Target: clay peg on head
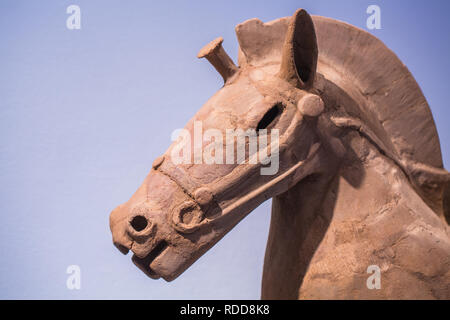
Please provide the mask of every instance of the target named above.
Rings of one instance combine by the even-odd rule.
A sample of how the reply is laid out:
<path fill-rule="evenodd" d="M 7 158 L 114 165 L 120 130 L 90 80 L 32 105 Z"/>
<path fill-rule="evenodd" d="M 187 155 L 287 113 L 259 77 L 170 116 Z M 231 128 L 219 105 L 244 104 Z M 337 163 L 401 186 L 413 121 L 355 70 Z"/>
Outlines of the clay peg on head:
<path fill-rule="evenodd" d="M 199 58 L 205 57 L 215 68 L 219 72 L 223 78 L 225 83 L 235 74 L 238 68 L 222 47 L 223 38 L 219 37 L 209 43 L 202 48 L 199 52 L 197 56 Z"/>

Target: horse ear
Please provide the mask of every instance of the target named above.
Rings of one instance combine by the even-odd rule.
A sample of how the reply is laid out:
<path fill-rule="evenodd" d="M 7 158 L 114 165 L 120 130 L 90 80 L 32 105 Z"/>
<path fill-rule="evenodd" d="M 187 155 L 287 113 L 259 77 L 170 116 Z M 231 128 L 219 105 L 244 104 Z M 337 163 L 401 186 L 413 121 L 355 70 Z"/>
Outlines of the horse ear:
<path fill-rule="evenodd" d="M 293 85 L 302 89 L 306 89 L 312 86 L 315 76 L 317 64 L 318 54 L 317 40 L 314 25 L 311 16 L 303 9 L 298 9 L 292 17 L 287 31 L 282 53 L 282 58 L 280 70 L 278 75 Z"/>

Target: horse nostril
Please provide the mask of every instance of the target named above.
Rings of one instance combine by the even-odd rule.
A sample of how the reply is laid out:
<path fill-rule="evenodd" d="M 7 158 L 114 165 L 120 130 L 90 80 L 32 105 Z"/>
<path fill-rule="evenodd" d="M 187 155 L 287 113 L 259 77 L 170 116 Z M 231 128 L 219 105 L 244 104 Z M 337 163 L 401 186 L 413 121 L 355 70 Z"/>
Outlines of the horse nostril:
<path fill-rule="evenodd" d="M 143 216 L 141 215 L 137 215 L 132 219 L 130 223 L 134 230 L 138 231 L 138 232 L 143 230 L 147 227 L 148 223 L 147 219 Z"/>

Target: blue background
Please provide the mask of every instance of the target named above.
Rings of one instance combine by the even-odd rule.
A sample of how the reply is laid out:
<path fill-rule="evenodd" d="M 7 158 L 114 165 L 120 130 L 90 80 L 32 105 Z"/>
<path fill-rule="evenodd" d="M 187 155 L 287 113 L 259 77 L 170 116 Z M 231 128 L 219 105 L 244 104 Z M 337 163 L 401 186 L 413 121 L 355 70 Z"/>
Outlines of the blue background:
<path fill-rule="evenodd" d="M 371 3 L 381 6 L 382 30 L 370 31 L 385 42 L 412 71 L 429 102 L 439 131 L 445 165 L 450 162 L 449 91 L 450 1 L 317 1 L 121 1 L 113 0 L 32 1 L 4 0 L 0 3 L 0 248 L 0 298 L 43 298 L 70 299 L 74 298 L 213 299 L 259 299 L 264 252 L 270 217 L 270 201 L 261 205 L 220 242 L 174 282 L 150 280 L 132 264 L 130 255 L 124 257 L 112 245 L 108 222 L 109 213 L 117 205 L 127 200 L 141 183 L 150 169 L 152 161 L 169 147 L 172 130 L 183 126 L 205 101 L 222 86 L 221 78 L 206 61 L 196 59 L 197 50 L 217 36 L 224 36 L 224 48 L 236 62 L 237 42 L 234 32 L 235 25 L 253 17 L 266 21 L 290 15 L 300 6 L 312 13 L 341 20 L 366 29 L 366 9 Z M 81 30 L 68 30 L 66 9 L 71 3 L 81 6 Z M 66 268 L 73 264 L 81 266 L 81 290 L 68 290 Z"/>

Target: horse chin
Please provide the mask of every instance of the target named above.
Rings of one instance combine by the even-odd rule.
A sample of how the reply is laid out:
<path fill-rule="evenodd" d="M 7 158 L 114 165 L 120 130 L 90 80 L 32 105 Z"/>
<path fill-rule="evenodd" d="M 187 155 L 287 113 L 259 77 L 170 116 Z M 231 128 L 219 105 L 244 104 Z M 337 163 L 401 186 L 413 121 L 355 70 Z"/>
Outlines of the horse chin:
<path fill-rule="evenodd" d="M 175 279 L 185 271 L 194 261 L 187 261 L 184 256 L 180 254 L 169 244 L 164 240 L 163 240 L 157 244 L 155 248 L 148 253 L 144 258 L 140 258 L 138 255 L 134 254 L 132 258 L 133 263 L 150 278 L 156 280 L 162 278 L 166 281 L 169 282 Z"/>
<path fill-rule="evenodd" d="M 157 272 L 152 267 L 153 262 L 166 250 L 168 246 L 166 241 L 162 240 L 145 256 L 143 258 L 139 257 L 136 253 L 133 254 L 132 259 L 133 263 L 142 271 L 149 277 L 153 279 L 158 279 L 162 276 Z"/>

